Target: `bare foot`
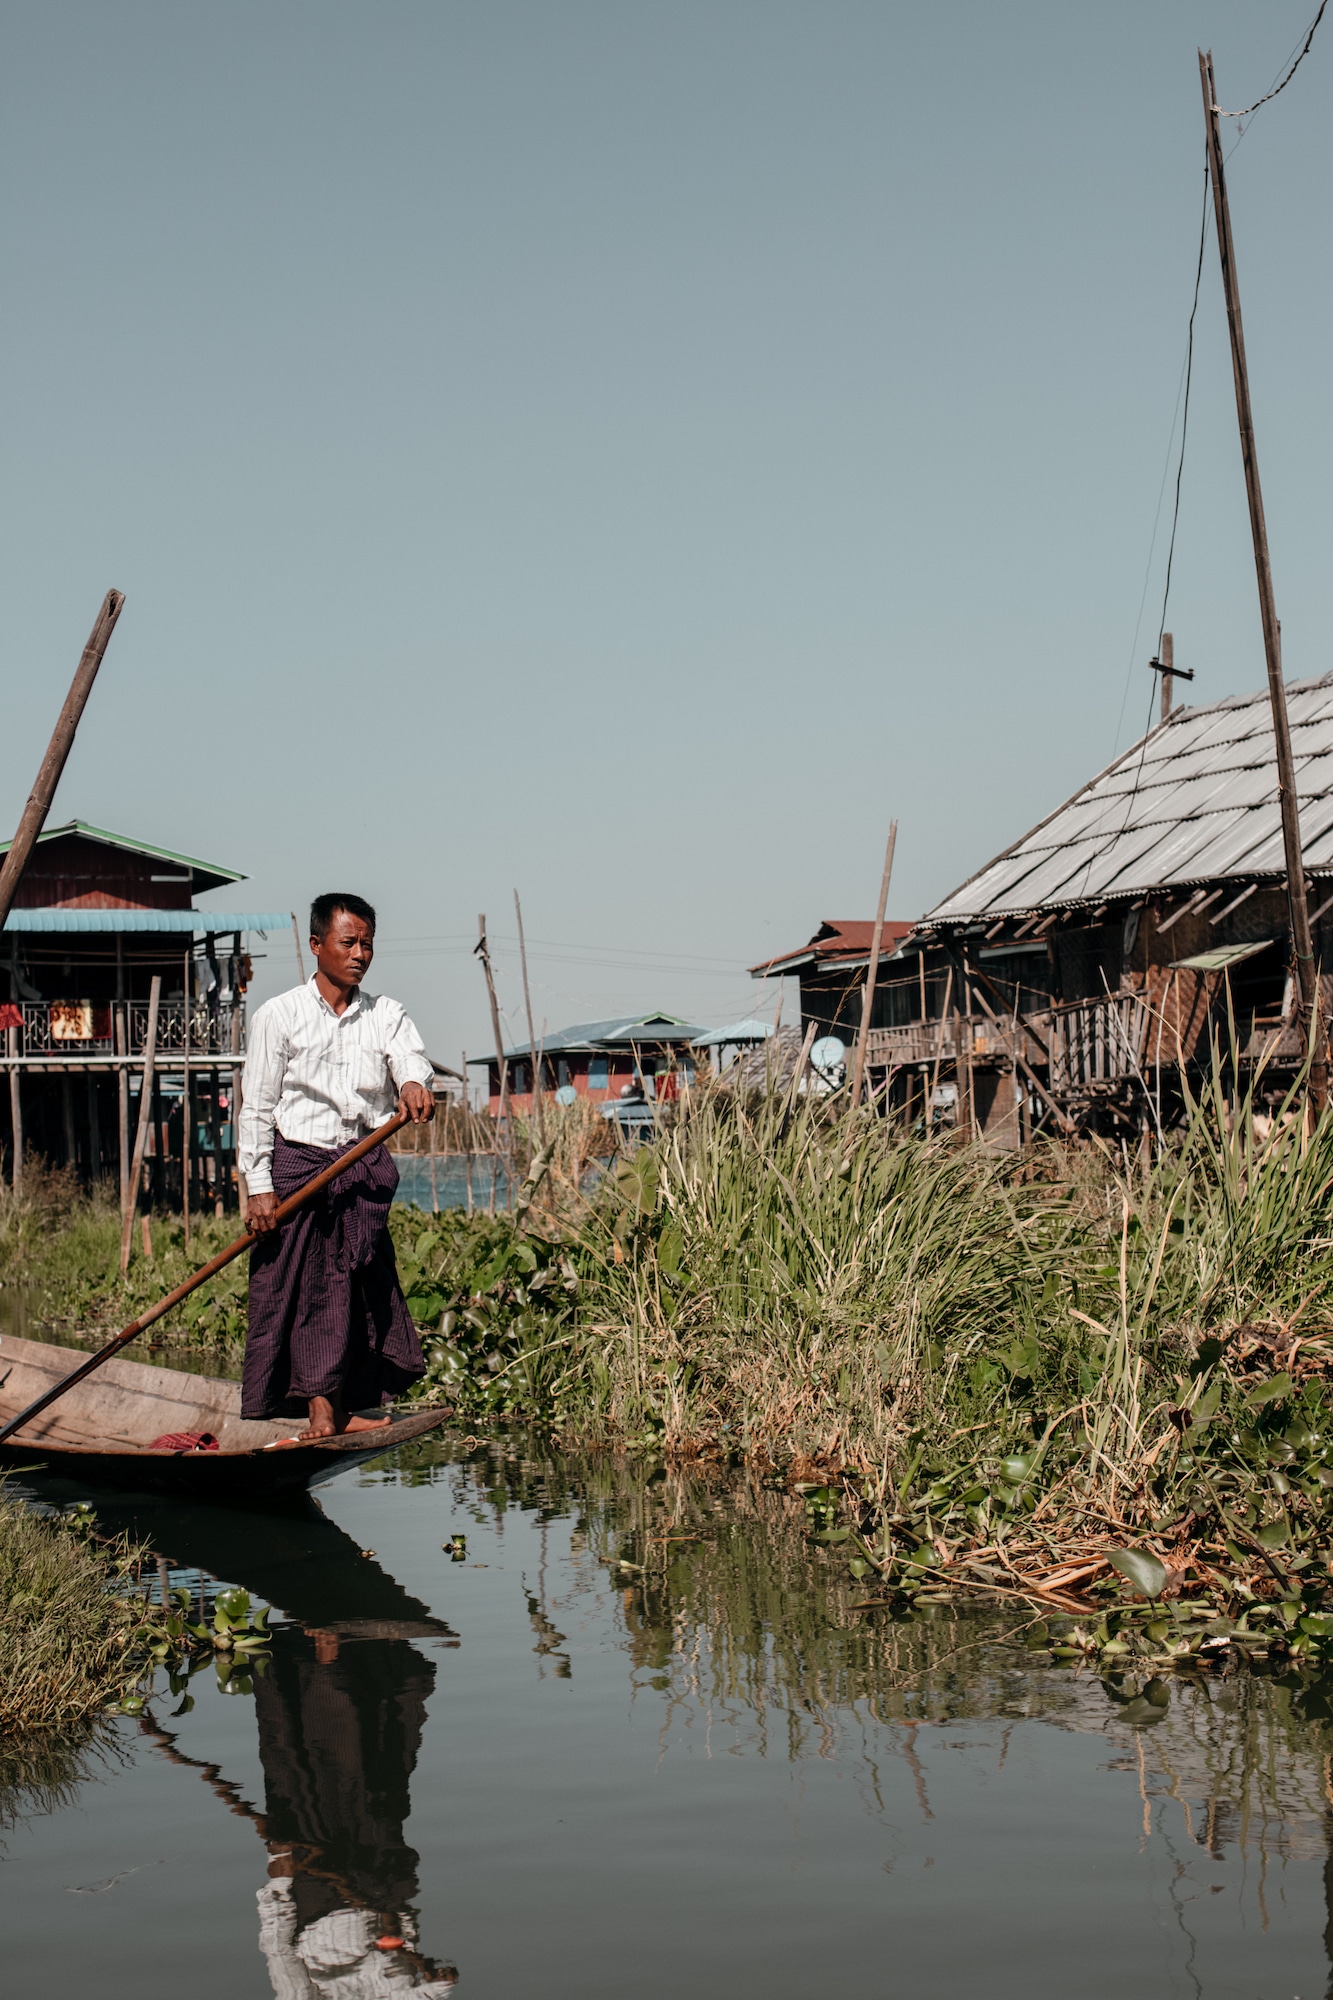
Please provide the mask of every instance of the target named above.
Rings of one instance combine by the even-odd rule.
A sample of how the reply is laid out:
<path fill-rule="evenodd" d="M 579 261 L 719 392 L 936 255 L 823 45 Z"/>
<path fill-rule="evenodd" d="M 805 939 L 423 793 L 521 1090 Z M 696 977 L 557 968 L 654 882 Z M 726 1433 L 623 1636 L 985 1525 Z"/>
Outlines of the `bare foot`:
<path fill-rule="evenodd" d="M 391 1420 L 388 1416 L 372 1419 L 355 1415 L 347 1417 L 339 1404 L 330 1399 L 312 1396 L 309 1405 L 310 1418 L 308 1426 L 300 1435 L 300 1441 L 313 1441 L 351 1432 L 359 1432 L 387 1427 Z"/>
<path fill-rule="evenodd" d="M 337 1413 L 332 1402 L 326 1398 L 315 1396 L 309 1400 L 309 1424 L 299 1435 L 299 1441 L 309 1441 L 335 1436 L 340 1428 Z"/>

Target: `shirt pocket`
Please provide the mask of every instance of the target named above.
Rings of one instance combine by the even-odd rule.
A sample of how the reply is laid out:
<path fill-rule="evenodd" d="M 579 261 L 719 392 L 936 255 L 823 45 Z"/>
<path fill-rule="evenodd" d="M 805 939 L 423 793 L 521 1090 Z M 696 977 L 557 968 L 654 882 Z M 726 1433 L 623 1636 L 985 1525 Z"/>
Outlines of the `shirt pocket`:
<path fill-rule="evenodd" d="M 387 1059 L 382 1051 L 362 1049 L 357 1054 L 352 1068 L 357 1091 L 364 1096 L 371 1097 L 381 1093 L 392 1085 Z"/>

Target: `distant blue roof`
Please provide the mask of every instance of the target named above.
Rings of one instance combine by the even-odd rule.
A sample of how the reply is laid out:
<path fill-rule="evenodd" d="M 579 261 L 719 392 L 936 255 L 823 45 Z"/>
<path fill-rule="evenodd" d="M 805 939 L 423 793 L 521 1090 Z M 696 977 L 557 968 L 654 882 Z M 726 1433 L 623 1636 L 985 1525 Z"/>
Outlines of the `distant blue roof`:
<path fill-rule="evenodd" d="M 696 1036 L 693 1045 L 699 1047 L 722 1047 L 761 1041 L 772 1036 L 774 1032 L 774 1024 L 751 1016 L 725 1027 L 706 1031 Z"/>
<path fill-rule="evenodd" d="M 291 913 L 238 913 L 209 910 L 104 909 L 23 908 L 11 910 L 3 930 L 13 933 L 180 933 L 254 931 L 264 932 L 285 930 L 291 924 Z"/>
<path fill-rule="evenodd" d="M 610 1020 L 578 1025 L 544 1036 L 538 1044 L 546 1055 L 629 1046 L 641 1042 L 688 1043 L 701 1032 L 699 1027 L 663 1013 L 651 1013 L 645 1016 L 628 1019 L 622 1016 Z M 506 1061 L 533 1054 L 532 1044 L 524 1043 L 505 1050 Z M 468 1067 L 495 1062 L 495 1056 L 470 1058 Z"/>

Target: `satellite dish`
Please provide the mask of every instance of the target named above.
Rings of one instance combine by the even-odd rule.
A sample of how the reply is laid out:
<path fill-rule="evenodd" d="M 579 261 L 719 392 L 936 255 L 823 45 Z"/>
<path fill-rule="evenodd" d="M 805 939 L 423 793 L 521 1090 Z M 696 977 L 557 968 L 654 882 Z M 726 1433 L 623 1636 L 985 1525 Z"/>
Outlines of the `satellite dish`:
<path fill-rule="evenodd" d="M 558 1087 L 554 1094 L 555 1102 L 566 1107 L 573 1105 L 576 1101 L 577 1095 L 575 1088 L 572 1084 L 567 1083 Z"/>
<path fill-rule="evenodd" d="M 828 1035 L 816 1040 L 811 1050 L 811 1061 L 816 1070 L 827 1078 L 846 1065 L 847 1046 L 836 1036 Z"/>

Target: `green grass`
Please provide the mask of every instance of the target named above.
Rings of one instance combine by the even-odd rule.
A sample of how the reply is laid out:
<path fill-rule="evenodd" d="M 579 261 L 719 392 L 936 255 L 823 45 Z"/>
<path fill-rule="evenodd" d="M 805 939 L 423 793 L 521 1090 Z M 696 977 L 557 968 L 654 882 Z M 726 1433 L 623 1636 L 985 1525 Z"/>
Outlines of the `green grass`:
<path fill-rule="evenodd" d="M 83 1721 L 122 1699 L 133 1687 L 146 1667 L 142 1606 L 125 1594 L 135 1559 L 125 1544 L 109 1548 L 91 1543 L 76 1523 L 43 1516 L 16 1502 L 0 1497 L 0 1736 L 63 1728 Z"/>
<path fill-rule="evenodd" d="M 129 1269 L 123 1281 L 118 1273 L 121 1229 L 118 1202 L 105 1186 L 89 1196 L 82 1193 L 73 1174 L 28 1157 L 22 1195 L 0 1186 L 0 1287 L 21 1288 L 31 1297 L 36 1318 L 83 1341 L 115 1331 L 241 1233 L 237 1216 L 195 1216 L 187 1255 L 180 1216 L 161 1213 L 150 1218 L 153 1258 L 143 1255 L 140 1225 L 136 1218 Z M 204 1286 L 153 1332 L 153 1344 L 192 1350 L 213 1362 L 236 1358 L 244 1342 L 246 1267 L 241 1259 Z"/>

